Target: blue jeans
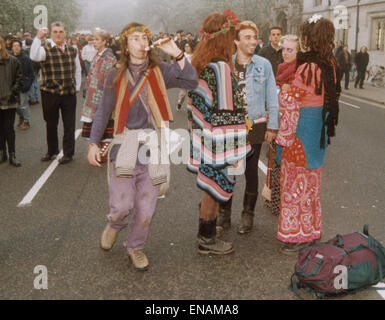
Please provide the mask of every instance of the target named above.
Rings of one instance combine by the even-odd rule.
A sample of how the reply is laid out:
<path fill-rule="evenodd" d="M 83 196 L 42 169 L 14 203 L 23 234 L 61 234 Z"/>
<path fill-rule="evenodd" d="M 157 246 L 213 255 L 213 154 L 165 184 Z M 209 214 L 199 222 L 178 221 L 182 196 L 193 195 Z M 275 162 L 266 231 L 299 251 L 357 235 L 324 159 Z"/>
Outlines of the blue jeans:
<path fill-rule="evenodd" d="M 35 103 L 39 102 L 39 97 L 38 86 L 37 77 L 35 77 L 33 82 L 28 92 L 29 100 L 34 103 L 37 102 Z"/>
<path fill-rule="evenodd" d="M 30 123 L 30 108 L 29 101 L 28 92 L 24 92 L 26 93 L 20 93 L 20 102 L 18 106 L 17 107 L 16 111 L 19 116 L 23 118 L 25 122 Z"/>

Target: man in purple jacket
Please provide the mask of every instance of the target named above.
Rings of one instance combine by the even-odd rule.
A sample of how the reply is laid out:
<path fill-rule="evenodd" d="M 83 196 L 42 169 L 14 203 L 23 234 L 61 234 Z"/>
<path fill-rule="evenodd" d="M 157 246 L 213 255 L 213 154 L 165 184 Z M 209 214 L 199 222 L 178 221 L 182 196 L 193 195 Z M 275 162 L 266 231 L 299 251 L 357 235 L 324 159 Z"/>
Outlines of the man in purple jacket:
<path fill-rule="evenodd" d="M 110 197 L 110 211 L 108 217 L 109 222 L 103 232 L 101 240 L 101 247 L 105 250 L 111 249 L 115 242 L 119 231 L 126 227 L 130 210 L 134 208 L 135 214 L 128 239 L 124 243 L 134 267 L 139 270 L 147 270 L 149 263 L 147 258 L 143 251 L 148 235 L 150 225 L 156 206 L 160 186 L 159 181 L 154 176 L 159 171 L 151 169 L 151 164 L 144 164 L 139 156 L 140 147 L 132 147 L 139 145 L 132 135 L 139 134 L 145 130 L 158 130 L 168 124 L 172 119 L 166 89 L 173 88 L 193 89 L 198 85 L 198 79 L 196 71 L 184 57 L 183 51 L 179 49 L 173 40 L 157 42 L 154 45 L 175 59 L 176 63 L 172 65 L 160 61 L 150 46 L 151 32 L 143 25 L 136 23 L 131 23 L 124 28 L 120 37 L 121 54 L 119 65 L 111 71 L 107 79 L 102 99 L 95 115 L 89 143 L 88 161 L 94 166 L 100 167 L 100 152 L 99 143 L 113 111 L 115 124 L 113 146 L 110 151 L 109 193 Z M 134 158 L 134 164 L 131 171 L 127 168 L 121 171 L 120 164 L 129 167 L 128 162 Z"/>

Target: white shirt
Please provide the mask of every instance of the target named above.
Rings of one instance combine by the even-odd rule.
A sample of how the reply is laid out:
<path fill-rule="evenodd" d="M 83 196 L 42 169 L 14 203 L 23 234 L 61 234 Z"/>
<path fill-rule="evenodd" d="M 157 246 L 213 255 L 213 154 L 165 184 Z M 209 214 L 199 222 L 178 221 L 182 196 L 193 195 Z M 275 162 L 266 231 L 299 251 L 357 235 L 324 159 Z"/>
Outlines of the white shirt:
<path fill-rule="evenodd" d="M 93 47 L 95 46 L 90 45 L 86 45 L 82 50 L 81 56 L 82 54 L 82 59 L 91 63 L 95 56 L 96 56 L 97 52 L 97 50 Z"/>
<path fill-rule="evenodd" d="M 31 46 L 30 52 L 30 56 L 31 60 L 37 62 L 41 62 L 46 60 L 46 53 L 45 49 L 41 44 L 41 40 L 36 37 L 35 37 Z M 77 53 L 75 60 L 75 75 L 76 87 L 76 91 L 80 91 L 81 83 L 81 71 L 82 73 L 79 57 Z M 53 40 L 51 39 L 46 40 L 51 43 L 52 47 L 57 46 L 55 42 L 51 41 Z"/>

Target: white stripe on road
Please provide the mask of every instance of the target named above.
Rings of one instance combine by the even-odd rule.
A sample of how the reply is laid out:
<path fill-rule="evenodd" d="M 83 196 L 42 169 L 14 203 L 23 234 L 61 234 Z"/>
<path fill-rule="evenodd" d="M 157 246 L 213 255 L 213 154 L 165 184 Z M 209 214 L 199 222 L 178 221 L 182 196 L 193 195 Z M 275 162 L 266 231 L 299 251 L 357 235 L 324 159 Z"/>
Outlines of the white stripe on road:
<path fill-rule="evenodd" d="M 61 151 L 57 157 L 50 165 L 27 194 L 23 199 L 18 205 L 17 207 L 22 207 L 29 206 L 31 205 L 33 200 L 37 194 L 49 178 L 59 164 L 58 160 L 63 156 L 63 151 Z M 77 140 L 80 135 L 82 131 L 82 129 L 78 129 L 75 133 L 75 140 Z"/>
<path fill-rule="evenodd" d="M 362 109 L 358 106 L 354 105 L 344 101 L 342 101 L 340 99 L 340 103 L 342 103 L 346 105 L 350 106 L 356 109 Z"/>
<path fill-rule="evenodd" d="M 263 162 L 259 160 L 259 167 L 263 172 L 266 176 L 267 174 L 267 167 Z"/>
<path fill-rule="evenodd" d="M 385 301 L 385 290 L 377 290 L 377 292 Z M 385 288 L 385 283 L 379 282 L 381 283 L 379 283 L 376 285 L 372 287 L 379 288 Z"/>

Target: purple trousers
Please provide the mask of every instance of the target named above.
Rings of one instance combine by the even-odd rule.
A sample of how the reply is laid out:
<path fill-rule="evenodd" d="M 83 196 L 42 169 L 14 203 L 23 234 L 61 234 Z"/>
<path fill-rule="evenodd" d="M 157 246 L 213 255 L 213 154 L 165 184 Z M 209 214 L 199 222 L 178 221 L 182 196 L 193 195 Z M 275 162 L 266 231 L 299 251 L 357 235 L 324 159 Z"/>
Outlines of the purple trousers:
<path fill-rule="evenodd" d="M 110 204 L 110 212 L 107 217 L 111 228 L 115 229 L 119 231 L 127 226 L 129 213 L 133 208 L 134 214 L 130 231 L 127 240 L 123 243 L 127 250 L 142 250 L 148 237 L 150 226 L 157 202 L 159 186 L 153 186 L 148 171 L 148 166 L 141 165 L 137 164 L 132 178 L 120 178 L 116 177 L 115 167 L 115 163 L 111 163 L 111 173 L 109 186 Z"/>

